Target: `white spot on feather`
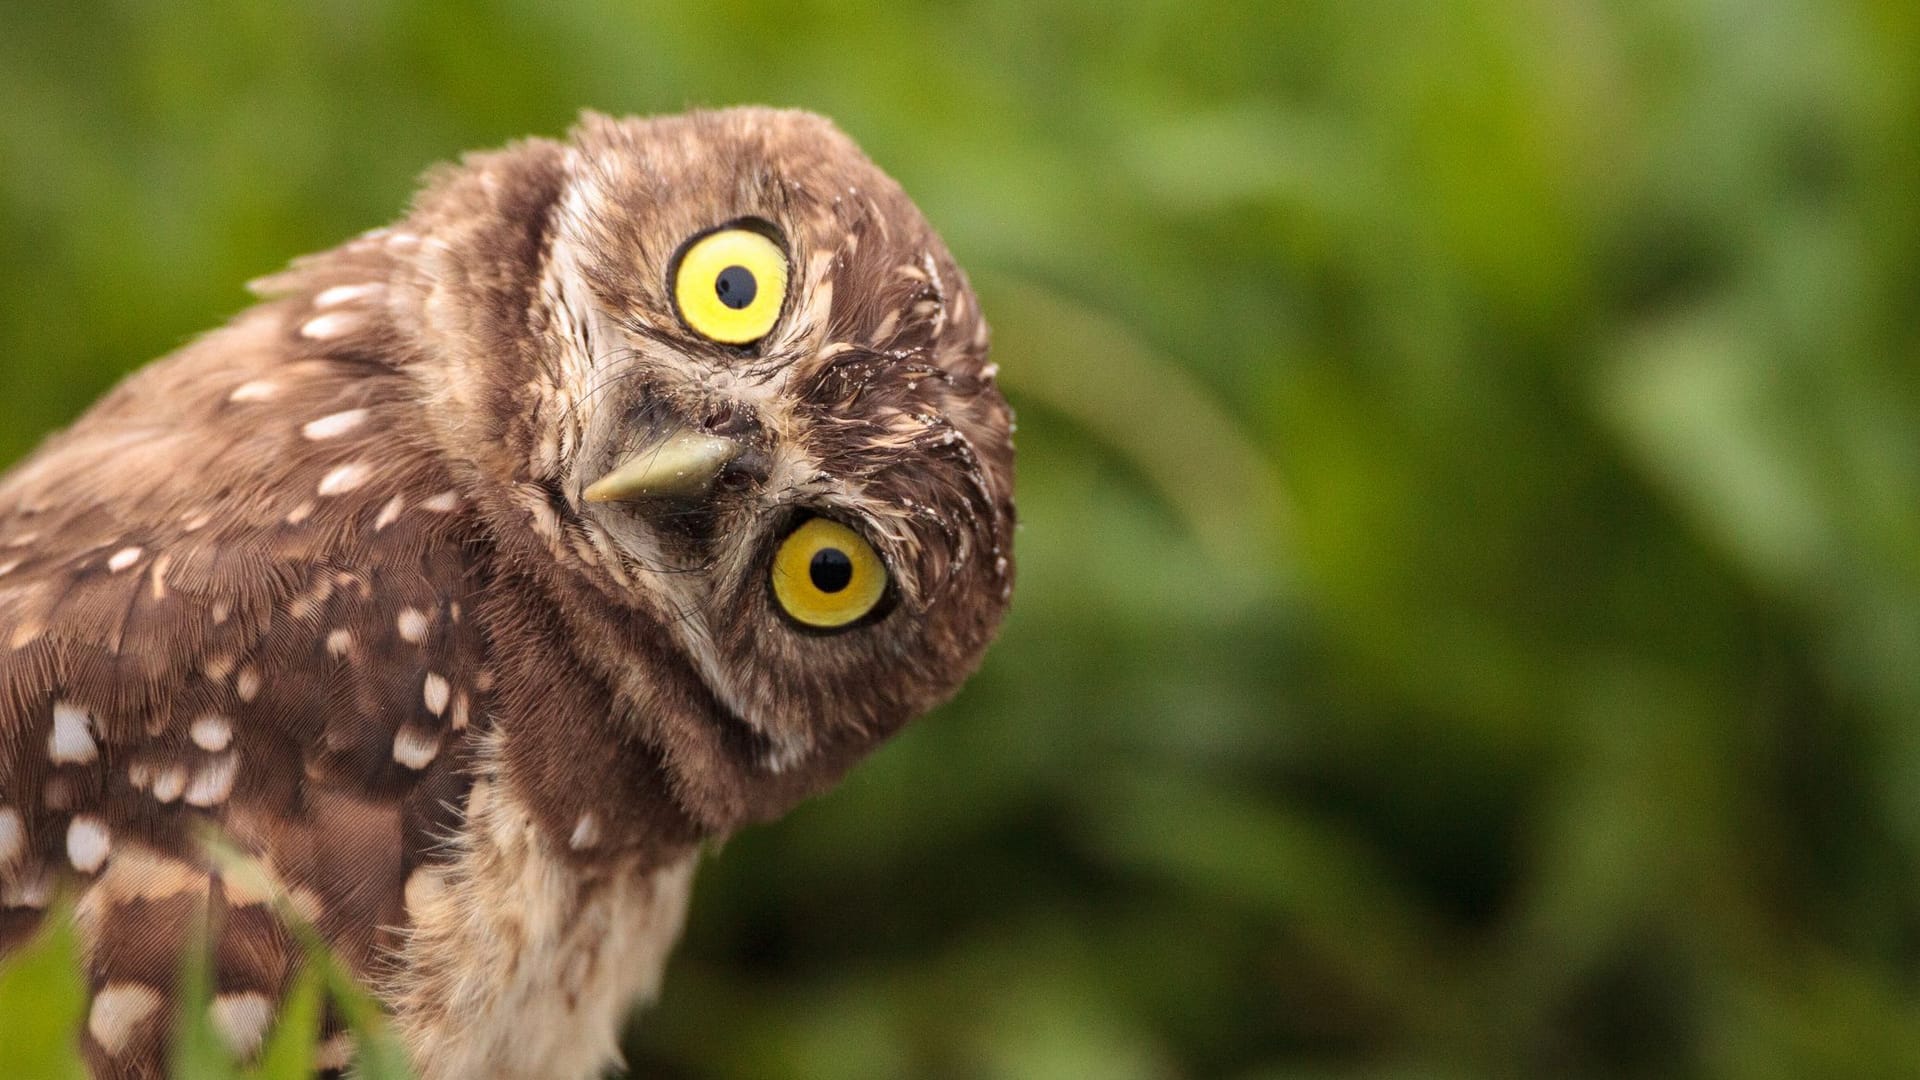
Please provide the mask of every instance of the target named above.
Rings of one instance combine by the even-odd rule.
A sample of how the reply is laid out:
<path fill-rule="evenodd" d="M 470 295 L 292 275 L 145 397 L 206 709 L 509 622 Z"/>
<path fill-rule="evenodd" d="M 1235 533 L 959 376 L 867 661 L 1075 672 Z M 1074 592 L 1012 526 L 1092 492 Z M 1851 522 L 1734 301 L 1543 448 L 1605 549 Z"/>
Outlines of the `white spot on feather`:
<path fill-rule="evenodd" d="M 405 505 L 404 495 L 396 494 L 381 508 L 373 524 L 374 531 L 378 532 L 397 520 Z"/>
<path fill-rule="evenodd" d="M 19 811 L 11 807 L 0 807 L 0 867 L 8 866 L 19 858 L 24 853 L 26 846 L 24 820 Z"/>
<path fill-rule="evenodd" d="M 66 850 L 69 863 L 81 873 L 94 873 L 105 863 L 111 847 L 111 838 L 105 822 L 95 814 L 80 814 L 71 819 L 66 836 Z"/>
<path fill-rule="evenodd" d="M 275 898 L 275 884 L 265 868 L 255 862 L 221 872 L 220 887 L 222 895 L 230 906 L 241 907 L 267 904 Z"/>
<path fill-rule="evenodd" d="M 150 567 L 149 575 L 151 596 L 153 600 L 158 601 L 163 600 L 167 594 L 167 574 L 171 566 L 172 556 L 168 554 L 162 554 Z"/>
<path fill-rule="evenodd" d="M 332 496 L 352 491 L 361 486 L 369 476 L 369 467 L 363 462 L 353 462 L 334 468 L 321 479 L 316 492 L 321 496 Z"/>
<path fill-rule="evenodd" d="M 346 657 L 351 650 L 354 642 L 352 632 L 346 628 L 337 628 L 330 632 L 326 640 L 326 649 L 333 657 L 342 658 Z"/>
<path fill-rule="evenodd" d="M 289 888 L 286 892 L 288 907 L 306 923 L 317 923 L 325 913 L 325 906 L 319 895 L 310 888 L 302 885 L 296 885 Z"/>
<path fill-rule="evenodd" d="M 351 431 L 365 421 L 368 415 L 368 410 L 364 408 L 355 408 L 327 415 L 309 422 L 302 427 L 302 434 L 307 440 L 318 441 L 332 439 Z"/>
<path fill-rule="evenodd" d="M 435 716 L 441 716 L 449 703 L 450 685 L 447 679 L 437 673 L 428 672 L 423 683 L 423 698 L 426 708 Z"/>
<path fill-rule="evenodd" d="M 166 804 L 171 803 L 181 798 L 187 786 L 188 774 L 184 765 L 172 764 L 161 769 L 154 775 L 152 785 L 152 795 L 159 803 Z"/>
<path fill-rule="evenodd" d="M 247 1057 L 255 1051 L 264 1039 L 273 1014 L 272 1002 L 264 994 L 249 991 L 218 995 L 210 1007 L 209 1012 L 213 1025 L 230 1052 L 239 1057 Z"/>
<path fill-rule="evenodd" d="M 593 847 L 599 842 L 600 834 L 596 815 L 590 812 L 579 818 L 569 840 L 570 847 L 575 850 L 583 850 Z"/>
<path fill-rule="evenodd" d="M 230 795 L 237 772 L 237 758 L 232 752 L 221 756 L 195 770 L 185 789 L 185 800 L 188 804 L 204 808 L 223 802 Z"/>
<path fill-rule="evenodd" d="M 227 718 L 216 713 L 208 713 L 198 717 L 190 723 L 189 734 L 193 742 L 202 749 L 209 752 L 218 752 L 225 749 L 232 742 L 232 727 Z"/>
<path fill-rule="evenodd" d="M 442 492 L 422 502 L 420 507 L 424 510 L 441 513 L 451 512 L 458 507 L 458 493 L 452 489 Z"/>
<path fill-rule="evenodd" d="M 262 685 L 262 679 L 257 669 L 250 666 L 241 670 L 236 677 L 235 692 L 242 702 L 250 703 L 257 697 Z"/>
<path fill-rule="evenodd" d="M 115 552 L 108 560 L 107 565 L 110 571 L 117 573 L 125 570 L 134 565 L 143 556 L 143 549 L 138 546 L 127 546 Z"/>
<path fill-rule="evenodd" d="M 98 749 L 91 729 L 93 717 L 85 710 L 68 702 L 58 701 L 53 706 L 53 726 L 48 738 L 48 758 L 54 764 L 83 764 L 96 760 Z"/>
<path fill-rule="evenodd" d="M 395 736 L 392 753 L 395 761 L 409 769 L 421 770 L 433 761 L 439 752 L 439 742 L 437 733 L 422 730 L 409 725 L 401 728 Z"/>
<path fill-rule="evenodd" d="M 312 305 L 317 309 L 325 309 L 376 296 L 384 290 L 384 285 L 376 282 L 358 284 L 338 285 L 326 289 L 315 295 Z"/>
<path fill-rule="evenodd" d="M 402 639 L 410 643 L 419 644 L 424 640 L 428 629 L 428 620 L 426 614 L 416 608 L 408 607 L 400 612 L 396 621 L 397 629 Z"/>
<path fill-rule="evenodd" d="M 339 312 L 331 312 L 309 319 L 301 325 L 298 332 L 301 336 L 311 340 L 322 341 L 339 337 L 356 328 L 360 321 L 358 317 L 351 314 Z"/>
<path fill-rule="evenodd" d="M 144 984 L 131 982 L 117 982 L 108 984 L 95 994 L 88 1014 L 87 1031 L 110 1058 L 125 1051 L 134 1032 L 164 1004 L 164 998 L 158 991 Z"/>
<path fill-rule="evenodd" d="M 278 386 L 270 380 L 261 379 L 249 381 L 240 385 L 229 394 L 228 400 L 235 403 L 250 402 L 260 402 L 270 400 L 278 394 Z"/>

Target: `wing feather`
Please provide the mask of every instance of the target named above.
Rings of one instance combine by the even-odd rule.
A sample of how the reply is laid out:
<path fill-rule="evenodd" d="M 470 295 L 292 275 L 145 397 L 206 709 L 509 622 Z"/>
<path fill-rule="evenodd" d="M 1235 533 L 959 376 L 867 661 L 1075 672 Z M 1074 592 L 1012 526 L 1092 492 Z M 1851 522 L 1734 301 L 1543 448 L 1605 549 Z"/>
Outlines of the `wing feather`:
<path fill-rule="evenodd" d="M 313 335 L 312 293 L 327 284 L 323 263 L 306 269 L 307 292 L 268 303 L 134 376 L 0 481 L 0 950 L 24 936 L 62 882 L 76 890 L 94 997 L 87 1048 L 96 1071 L 133 1076 L 159 1061 L 165 1000 L 193 919 L 215 919 L 216 1023 L 244 1046 L 263 1000 L 269 1011 L 292 973 L 291 943 L 267 902 L 282 901 L 311 920 L 352 966 L 372 973 L 405 930 L 404 883 L 460 823 L 472 739 L 485 723 L 485 639 L 468 615 L 474 607 L 467 521 L 434 454 L 410 440 L 418 397 L 401 367 L 375 362 L 339 321 Z M 200 841 L 209 824 L 257 859 L 267 885 L 224 880 Z M 377 331 L 378 319 L 354 315 L 343 325 Z"/>

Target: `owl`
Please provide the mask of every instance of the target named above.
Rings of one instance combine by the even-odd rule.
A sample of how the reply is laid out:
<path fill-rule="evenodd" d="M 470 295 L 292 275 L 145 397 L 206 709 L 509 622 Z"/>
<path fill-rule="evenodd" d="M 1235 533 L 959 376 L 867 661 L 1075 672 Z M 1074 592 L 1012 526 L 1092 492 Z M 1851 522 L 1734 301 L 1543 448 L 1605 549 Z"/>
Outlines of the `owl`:
<path fill-rule="evenodd" d="M 641 120 L 587 115 L 564 141 L 527 140 L 431 173 L 406 217 L 254 284 L 258 305 L 132 376 L 0 480 L 0 950 L 32 934 L 58 896 L 71 896 L 90 996 L 80 1045 L 98 1077 L 163 1075 L 185 941 L 210 943 L 212 1028 L 242 1057 L 259 1048 L 301 963 L 304 925 L 372 989 L 422 1078 L 589 1077 L 611 1064 L 624 1016 L 656 992 L 703 847 L 827 788 L 905 723 L 952 694 L 979 663 L 1012 594 L 1012 421 L 988 357 L 989 333 L 965 276 L 905 194 L 828 121 L 802 112 L 738 109 Z M 350 1070 L 353 1041 L 328 1017 L 315 1069 Z"/>

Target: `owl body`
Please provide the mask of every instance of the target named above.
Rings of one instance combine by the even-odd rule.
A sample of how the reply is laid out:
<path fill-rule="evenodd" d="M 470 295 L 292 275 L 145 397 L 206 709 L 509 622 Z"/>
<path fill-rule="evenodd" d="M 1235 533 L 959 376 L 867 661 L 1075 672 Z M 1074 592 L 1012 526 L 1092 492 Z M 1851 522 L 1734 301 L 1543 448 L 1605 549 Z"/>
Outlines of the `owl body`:
<path fill-rule="evenodd" d="M 801 113 L 732 110 L 645 121 L 588 117 L 566 142 L 528 141 L 436 173 L 409 216 L 257 284 L 263 303 L 129 379 L 0 482 L 0 950 L 30 934 L 63 888 L 75 896 L 92 996 L 82 1046 L 98 1076 L 162 1076 L 183 943 L 203 931 L 214 952 L 213 1026 L 243 1056 L 260 1046 L 301 959 L 289 922 L 310 924 L 377 993 L 422 1076 L 591 1076 L 609 1064 L 626 1010 L 653 992 L 681 923 L 700 846 L 822 790 L 902 724 L 952 692 L 978 662 L 1011 593 L 1011 420 L 993 381 L 985 328 L 963 276 L 907 198 L 827 122 Z M 330 1017 L 318 1067 L 346 1068 L 353 1047 Z"/>

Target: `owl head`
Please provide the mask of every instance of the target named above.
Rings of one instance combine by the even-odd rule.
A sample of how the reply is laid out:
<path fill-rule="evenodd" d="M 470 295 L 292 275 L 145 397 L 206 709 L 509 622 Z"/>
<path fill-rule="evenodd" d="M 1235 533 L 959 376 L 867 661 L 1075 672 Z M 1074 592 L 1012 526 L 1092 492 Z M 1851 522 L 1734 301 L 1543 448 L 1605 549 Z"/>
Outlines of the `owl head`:
<path fill-rule="evenodd" d="M 668 785 L 697 821 L 716 827 L 770 816 L 832 781 L 868 748 L 953 691 L 976 666 L 1009 601 L 1013 528 L 1011 418 L 988 362 L 988 332 L 966 278 L 909 198 L 827 120 L 799 112 L 741 109 L 648 120 L 587 116 L 566 142 L 533 141 L 470 159 L 434 179 L 404 229 L 424 240 L 412 260 L 400 330 L 428 400 L 420 430 L 463 475 L 506 567 L 555 601 L 563 619 L 526 632 L 566 643 L 570 660 L 616 689 L 607 724 L 627 727 L 662 760 Z"/>

